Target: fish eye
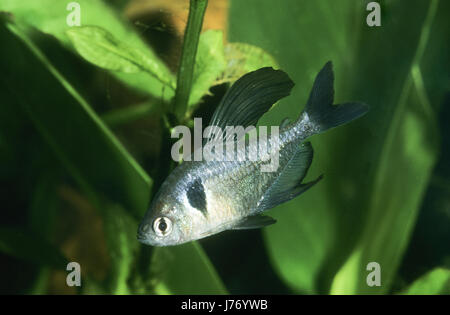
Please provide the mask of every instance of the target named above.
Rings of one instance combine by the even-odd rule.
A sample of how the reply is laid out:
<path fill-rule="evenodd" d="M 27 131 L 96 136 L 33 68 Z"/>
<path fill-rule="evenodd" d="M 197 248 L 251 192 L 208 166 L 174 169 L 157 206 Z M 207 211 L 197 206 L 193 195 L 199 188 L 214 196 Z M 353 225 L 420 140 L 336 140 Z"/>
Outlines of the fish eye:
<path fill-rule="evenodd" d="M 153 226 L 153 228 L 155 232 L 158 236 L 165 236 L 171 232 L 172 228 L 172 221 L 166 217 L 159 217 L 154 221 Z"/>

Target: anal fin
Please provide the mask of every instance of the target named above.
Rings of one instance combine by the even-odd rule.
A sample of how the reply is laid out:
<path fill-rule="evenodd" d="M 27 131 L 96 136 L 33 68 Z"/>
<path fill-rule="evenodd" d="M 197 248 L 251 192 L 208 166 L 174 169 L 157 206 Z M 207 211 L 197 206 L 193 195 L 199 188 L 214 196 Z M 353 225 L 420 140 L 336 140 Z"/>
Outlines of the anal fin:
<path fill-rule="evenodd" d="M 276 223 L 276 220 L 269 216 L 261 215 L 255 215 L 247 217 L 236 226 L 232 228 L 235 230 L 252 229 L 254 229 L 260 228 Z"/>
<path fill-rule="evenodd" d="M 319 176 L 316 180 L 303 184 L 301 184 L 311 164 L 313 156 L 313 150 L 311 144 L 308 142 L 304 142 L 298 149 L 280 173 L 277 179 L 272 184 L 263 196 L 259 202 L 256 211 L 261 212 L 268 210 L 275 207 L 296 197 L 310 188 L 315 184 L 322 179 L 323 176 Z"/>

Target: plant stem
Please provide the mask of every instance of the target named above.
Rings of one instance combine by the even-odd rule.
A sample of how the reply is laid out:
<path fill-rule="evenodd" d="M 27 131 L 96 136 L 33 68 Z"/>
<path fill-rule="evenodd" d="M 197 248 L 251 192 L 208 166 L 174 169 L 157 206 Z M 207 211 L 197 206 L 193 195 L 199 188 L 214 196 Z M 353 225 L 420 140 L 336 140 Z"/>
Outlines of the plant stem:
<path fill-rule="evenodd" d="M 208 1 L 206 0 L 190 0 L 190 4 L 188 20 L 185 32 L 181 58 L 178 72 L 177 83 L 174 102 L 174 113 L 180 122 L 183 121 L 188 104 L 192 83 L 194 68 L 200 32 L 202 28 L 204 13 L 205 13 Z"/>

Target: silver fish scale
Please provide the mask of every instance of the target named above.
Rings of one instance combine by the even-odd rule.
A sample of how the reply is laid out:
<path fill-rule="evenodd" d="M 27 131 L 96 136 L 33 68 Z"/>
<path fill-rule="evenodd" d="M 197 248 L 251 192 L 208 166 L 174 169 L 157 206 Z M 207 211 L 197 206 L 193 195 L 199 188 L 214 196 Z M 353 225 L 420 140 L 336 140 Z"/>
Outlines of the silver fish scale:
<path fill-rule="evenodd" d="M 235 222 L 247 216 L 255 214 L 258 212 L 257 206 L 267 190 L 274 182 L 293 155 L 298 149 L 301 142 L 312 134 L 315 128 L 310 124 L 307 116 L 303 114 L 300 121 L 281 131 L 280 137 L 279 160 L 279 167 L 277 171 L 273 172 L 261 172 L 261 165 L 270 162 L 261 160 L 253 161 L 215 161 L 191 162 L 183 163 L 179 168 L 180 174 L 190 174 L 194 178 L 201 178 L 206 191 L 215 197 L 207 199 L 207 207 L 208 213 L 211 217 L 209 224 L 212 225 L 218 224 L 217 220 Z M 256 150 L 255 146 L 247 145 L 246 152 Z M 268 145 L 270 148 L 271 142 L 269 137 Z M 184 169 L 183 164 L 191 170 Z"/>

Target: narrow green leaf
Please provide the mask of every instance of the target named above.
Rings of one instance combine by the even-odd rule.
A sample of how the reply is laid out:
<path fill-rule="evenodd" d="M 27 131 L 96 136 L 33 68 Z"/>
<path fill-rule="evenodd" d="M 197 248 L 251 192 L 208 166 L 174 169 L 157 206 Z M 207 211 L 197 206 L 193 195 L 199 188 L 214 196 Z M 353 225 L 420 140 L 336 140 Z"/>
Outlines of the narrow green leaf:
<path fill-rule="evenodd" d="M 173 78 L 166 68 L 161 66 L 161 63 L 154 60 L 154 56 L 148 54 L 148 51 L 142 51 L 134 47 L 132 47 L 118 40 L 109 32 L 99 27 L 93 26 L 86 26 L 82 27 L 74 27 L 67 30 L 67 34 L 74 45 L 78 53 L 88 61 L 100 67 L 108 70 L 125 72 L 126 73 L 135 73 L 141 71 L 145 71 L 156 78 L 162 83 L 172 89 L 174 89 L 174 83 Z"/>
<path fill-rule="evenodd" d="M 450 270 L 442 268 L 437 268 L 430 271 L 418 279 L 413 282 L 408 288 L 401 292 L 401 294 L 416 295 L 420 295 L 427 294 L 431 295 L 442 294 L 450 295 Z"/>

